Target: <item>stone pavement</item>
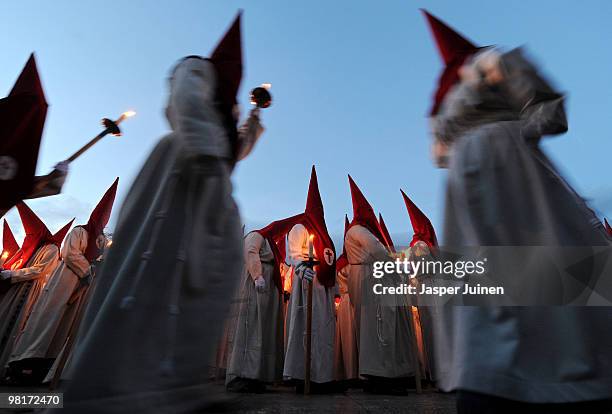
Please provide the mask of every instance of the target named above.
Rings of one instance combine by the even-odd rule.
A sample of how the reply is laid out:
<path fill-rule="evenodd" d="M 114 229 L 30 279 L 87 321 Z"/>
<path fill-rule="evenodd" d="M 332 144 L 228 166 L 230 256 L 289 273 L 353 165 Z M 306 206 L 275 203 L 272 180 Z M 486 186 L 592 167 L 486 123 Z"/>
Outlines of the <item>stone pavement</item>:
<path fill-rule="evenodd" d="M 252 394 L 240 395 L 232 402 L 226 405 L 234 412 L 251 413 L 255 414 L 282 413 L 298 414 L 305 413 L 347 413 L 396 413 L 419 414 L 456 414 L 454 394 L 443 394 L 429 389 L 419 395 L 412 393 L 407 396 L 389 396 L 375 395 L 364 393 L 360 390 L 349 390 L 346 394 L 326 395 L 314 395 L 310 396 L 296 395 L 290 388 L 278 387 L 265 394 Z"/>

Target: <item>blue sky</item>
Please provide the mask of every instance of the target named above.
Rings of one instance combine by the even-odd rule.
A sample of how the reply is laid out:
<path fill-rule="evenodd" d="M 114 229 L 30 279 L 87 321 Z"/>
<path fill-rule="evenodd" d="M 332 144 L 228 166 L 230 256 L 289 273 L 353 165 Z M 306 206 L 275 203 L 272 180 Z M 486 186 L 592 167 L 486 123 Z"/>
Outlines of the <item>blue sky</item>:
<path fill-rule="evenodd" d="M 316 163 L 330 233 L 341 234 L 344 214 L 352 211 L 346 173 L 351 173 L 377 211 L 382 211 L 391 232 L 409 240 L 412 232 L 398 188 L 403 188 L 440 229 L 442 222 L 445 171 L 434 169 L 429 158 L 429 138 L 426 115 L 441 63 L 418 8 L 425 7 L 480 45 L 496 44 L 509 47 L 524 45 L 560 89 L 568 92 L 569 133 L 543 144 L 569 180 L 600 214 L 612 216 L 612 182 L 609 170 L 612 151 L 612 133 L 608 127 L 612 111 L 612 58 L 609 47 L 612 37 L 612 1 L 524 1 L 310 1 L 306 2 L 209 0 L 155 1 L 37 1 L 1 2 L 0 49 L 0 94 L 7 94 L 31 51 L 35 51 L 50 106 L 39 161 L 39 173 L 45 173 L 98 132 L 100 118 L 134 108 L 139 114 L 124 125 L 124 137 L 107 139 L 74 163 L 63 195 L 31 202 L 53 231 L 74 216 L 82 223 L 95 203 L 116 176 L 120 176 L 118 204 L 155 142 L 169 130 L 164 117 L 168 70 L 184 55 L 208 55 L 240 7 L 244 9 L 243 32 L 246 71 L 240 94 L 244 114 L 248 109 L 248 91 L 262 82 L 273 83 L 274 105 L 262 114 L 267 130 L 252 156 L 239 165 L 234 177 L 235 191 L 245 222 L 254 226 L 303 211 L 310 166 Z M 21 227 L 14 212 L 6 216 L 18 234 Z"/>

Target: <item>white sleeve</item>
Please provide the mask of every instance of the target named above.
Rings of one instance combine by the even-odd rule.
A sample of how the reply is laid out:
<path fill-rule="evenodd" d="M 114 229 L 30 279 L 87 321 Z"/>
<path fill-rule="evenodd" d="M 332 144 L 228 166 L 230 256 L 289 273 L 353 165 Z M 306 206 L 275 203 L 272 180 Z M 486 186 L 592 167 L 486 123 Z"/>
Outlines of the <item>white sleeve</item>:
<path fill-rule="evenodd" d="M 252 110 L 248 118 L 238 129 L 238 137 L 239 143 L 237 159 L 239 161 L 247 157 L 252 151 L 255 145 L 265 129 L 260 123 L 259 114 L 259 110 Z"/>
<path fill-rule="evenodd" d="M 65 262 L 69 269 L 76 273 L 79 278 L 83 277 L 87 274 L 90 264 L 84 254 L 87 248 L 88 240 L 88 233 L 83 227 L 75 227 L 68 235 L 64 243 L 62 250 L 62 260 Z"/>
<path fill-rule="evenodd" d="M 43 277 L 52 271 L 54 266 L 58 263 L 58 248 L 51 243 L 40 248 L 35 254 L 38 256 L 35 262 L 29 267 L 11 271 L 11 283 L 19 283 Z M 42 250 L 39 256 L 37 254 Z"/>
<path fill-rule="evenodd" d="M 265 240 L 258 232 L 253 232 L 245 237 L 245 246 L 244 250 L 246 267 L 249 274 L 253 280 L 254 280 L 261 276 L 263 272 L 260 255 L 260 250 Z"/>

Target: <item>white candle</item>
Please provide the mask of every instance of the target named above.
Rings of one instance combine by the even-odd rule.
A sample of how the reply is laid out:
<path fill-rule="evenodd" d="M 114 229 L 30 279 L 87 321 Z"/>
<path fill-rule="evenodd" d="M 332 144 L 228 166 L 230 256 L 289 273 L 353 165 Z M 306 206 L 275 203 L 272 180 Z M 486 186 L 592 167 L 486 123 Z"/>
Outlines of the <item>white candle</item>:
<path fill-rule="evenodd" d="M 313 243 L 314 235 L 310 235 L 308 240 L 309 258 L 310 260 L 314 259 L 313 248 Z"/>

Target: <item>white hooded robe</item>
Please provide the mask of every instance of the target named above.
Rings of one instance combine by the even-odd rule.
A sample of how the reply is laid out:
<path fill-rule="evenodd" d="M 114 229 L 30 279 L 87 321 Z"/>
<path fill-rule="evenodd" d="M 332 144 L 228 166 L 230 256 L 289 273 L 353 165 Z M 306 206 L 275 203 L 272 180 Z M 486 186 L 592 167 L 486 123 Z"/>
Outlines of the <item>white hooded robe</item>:
<path fill-rule="evenodd" d="M 315 276 L 313 283 L 311 358 L 311 381 L 318 383 L 326 383 L 334 380 L 334 352 L 335 324 L 334 295 L 335 289 L 323 286 Z M 306 335 L 307 299 L 308 285 L 294 269 L 292 284 L 292 290 L 287 309 L 286 327 L 287 335 L 287 345 L 283 375 L 288 379 L 304 380 Z M 302 261 L 308 260 L 308 232 L 305 226 L 297 223 L 288 234 L 288 259 L 293 269 Z M 315 249 L 314 256 L 318 260 L 318 253 Z"/>

